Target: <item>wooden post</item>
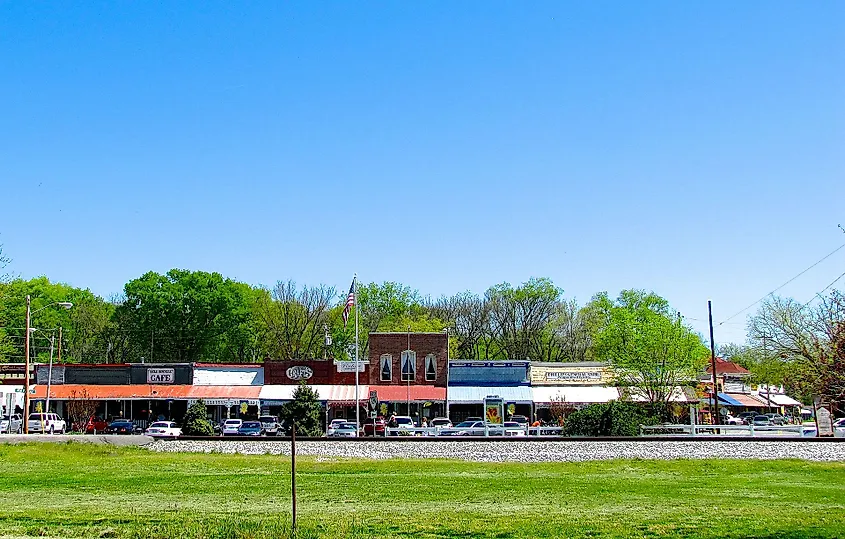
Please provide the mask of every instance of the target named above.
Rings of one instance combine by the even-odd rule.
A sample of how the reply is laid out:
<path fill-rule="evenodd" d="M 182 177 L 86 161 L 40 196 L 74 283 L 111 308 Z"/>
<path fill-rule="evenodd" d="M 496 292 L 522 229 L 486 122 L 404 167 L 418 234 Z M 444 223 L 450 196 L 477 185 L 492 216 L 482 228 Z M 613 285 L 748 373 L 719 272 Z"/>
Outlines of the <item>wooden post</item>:
<path fill-rule="evenodd" d="M 296 537 L 296 504 L 297 506 L 296 497 L 296 444 L 295 440 L 296 436 L 296 432 L 295 421 L 292 425 L 291 438 L 291 477 L 292 499 L 292 537 Z"/>

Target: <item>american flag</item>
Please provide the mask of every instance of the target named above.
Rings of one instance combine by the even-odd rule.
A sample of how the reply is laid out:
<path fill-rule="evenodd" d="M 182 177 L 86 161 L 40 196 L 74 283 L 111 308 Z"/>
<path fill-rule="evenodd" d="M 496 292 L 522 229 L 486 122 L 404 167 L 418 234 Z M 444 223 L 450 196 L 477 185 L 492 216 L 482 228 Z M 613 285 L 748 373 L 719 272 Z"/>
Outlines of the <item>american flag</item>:
<path fill-rule="evenodd" d="M 351 307 L 355 305 L 355 283 L 354 278 L 350 287 L 346 302 L 345 307 L 343 311 L 342 316 L 344 323 L 344 327 L 346 327 L 350 312 Z"/>

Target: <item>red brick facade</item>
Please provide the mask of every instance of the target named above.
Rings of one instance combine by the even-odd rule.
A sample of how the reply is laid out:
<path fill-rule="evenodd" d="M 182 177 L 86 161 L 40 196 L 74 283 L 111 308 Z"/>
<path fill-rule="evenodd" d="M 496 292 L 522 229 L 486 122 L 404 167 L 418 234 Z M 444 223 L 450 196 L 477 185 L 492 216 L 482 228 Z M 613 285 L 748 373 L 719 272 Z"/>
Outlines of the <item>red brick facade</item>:
<path fill-rule="evenodd" d="M 410 338 L 410 350 L 416 352 L 416 375 L 412 384 L 446 386 L 447 346 L 447 336 L 445 332 L 441 333 L 369 333 L 369 365 L 365 372 L 368 376 L 367 380 L 370 385 L 392 385 L 408 383 L 402 379 L 401 368 L 401 353 L 409 348 Z M 392 380 L 382 380 L 381 371 L 381 357 L 386 354 L 391 355 L 392 375 Z M 435 380 L 426 380 L 426 359 L 428 355 L 433 355 L 436 368 Z"/>

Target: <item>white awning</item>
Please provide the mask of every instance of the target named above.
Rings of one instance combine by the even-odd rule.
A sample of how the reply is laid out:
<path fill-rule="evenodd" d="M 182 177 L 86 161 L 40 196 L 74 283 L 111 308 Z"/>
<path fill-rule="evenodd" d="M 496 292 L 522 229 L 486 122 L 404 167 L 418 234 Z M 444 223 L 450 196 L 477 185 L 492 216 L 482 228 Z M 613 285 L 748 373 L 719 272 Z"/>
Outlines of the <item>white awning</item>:
<path fill-rule="evenodd" d="M 471 403 L 482 403 L 485 397 L 490 396 L 497 396 L 502 398 L 505 402 L 522 403 L 533 403 L 532 388 L 528 386 L 507 387 L 463 386 L 449 387 L 447 393 L 447 398 L 449 402 L 454 404 Z"/>
<path fill-rule="evenodd" d="M 682 387 L 677 386 L 673 389 L 668 402 L 682 403 L 691 402 L 698 402 L 698 399 L 694 400 L 688 397 L 686 393 Z M 634 402 L 648 402 L 649 400 L 645 392 L 639 391 L 635 388 L 630 388 L 630 400 Z"/>
<path fill-rule="evenodd" d="M 773 393 L 768 395 L 768 400 L 770 400 L 772 404 L 779 406 L 804 406 L 800 402 L 786 395 L 782 394 L 777 394 Z M 767 394 L 764 392 L 760 392 L 758 395 L 758 399 L 762 401 L 764 404 L 767 403 Z"/>
<path fill-rule="evenodd" d="M 616 387 L 598 386 L 567 386 L 565 387 L 534 387 L 533 390 L 534 401 L 538 404 L 549 404 L 552 402 L 559 401 L 576 404 L 585 403 L 603 403 L 619 399 L 619 392 Z"/>
<path fill-rule="evenodd" d="M 309 387 L 318 393 L 318 400 L 332 402 L 355 402 L 355 385 L 309 385 Z M 264 385 L 259 394 L 259 399 L 263 401 L 288 401 L 293 400 L 294 391 L 300 386 L 292 384 L 287 385 Z M 359 385 L 359 401 L 366 401 L 369 396 L 369 385 Z"/>
<path fill-rule="evenodd" d="M 230 386 L 264 385 L 264 367 L 258 367 L 216 366 L 214 367 L 195 367 L 193 377 L 193 385 Z"/>

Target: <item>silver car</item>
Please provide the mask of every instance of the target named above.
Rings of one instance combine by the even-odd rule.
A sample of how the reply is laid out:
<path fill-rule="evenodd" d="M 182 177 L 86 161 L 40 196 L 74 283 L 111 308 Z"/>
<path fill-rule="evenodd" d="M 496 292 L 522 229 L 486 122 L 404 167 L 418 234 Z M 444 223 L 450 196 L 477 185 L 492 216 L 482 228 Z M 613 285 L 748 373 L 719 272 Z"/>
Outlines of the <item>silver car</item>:
<path fill-rule="evenodd" d="M 0 434 L 18 434 L 22 433 L 23 427 L 23 420 L 21 415 L 17 414 L 13 414 L 10 416 L 6 416 L 0 419 Z"/>

